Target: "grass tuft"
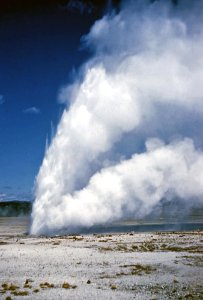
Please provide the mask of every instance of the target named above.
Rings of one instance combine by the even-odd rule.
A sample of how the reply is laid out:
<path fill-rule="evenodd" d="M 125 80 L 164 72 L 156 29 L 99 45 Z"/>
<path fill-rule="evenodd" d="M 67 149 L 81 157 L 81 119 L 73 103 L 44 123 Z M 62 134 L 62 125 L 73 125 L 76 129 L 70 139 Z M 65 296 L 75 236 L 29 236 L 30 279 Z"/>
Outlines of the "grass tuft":
<path fill-rule="evenodd" d="M 40 283 L 40 287 L 44 289 L 47 288 L 54 288 L 54 284 L 51 284 L 47 282 L 43 282 L 45 283 Z"/>
<path fill-rule="evenodd" d="M 114 284 L 111 284 L 110 286 L 112 290 L 116 290 L 117 288 L 118 287 Z"/>
<path fill-rule="evenodd" d="M 24 288 L 28 288 L 31 289 L 32 287 L 32 285 L 28 284 L 24 284 Z"/>
<path fill-rule="evenodd" d="M 12 291 L 11 294 L 15 296 L 25 296 L 29 295 L 29 292 L 27 291 Z"/>
<path fill-rule="evenodd" d="M 74 285 L 72 285 L 67 282 L 65 282 L 62 284 L 62 288 L 67 289 L 72 289 L 70 288 L 74 289 L 78 286 Z"/>
<path fill-rule="evenodd" d="M 12 284 L 7 283 L 3 283 L 2 286 L 3 290 L 6 291 L 14 291 L 18 289 L 19 289 L 19 287 L 11 283 Z"/>

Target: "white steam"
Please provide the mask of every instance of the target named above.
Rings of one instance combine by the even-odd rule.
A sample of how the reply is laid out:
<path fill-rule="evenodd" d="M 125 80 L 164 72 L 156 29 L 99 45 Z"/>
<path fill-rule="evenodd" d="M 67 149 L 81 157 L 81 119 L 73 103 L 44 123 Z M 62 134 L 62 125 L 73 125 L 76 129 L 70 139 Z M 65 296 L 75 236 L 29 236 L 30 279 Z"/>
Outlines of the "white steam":
<path fill-rule="evenodd" d="M 83 81 L 63 90 L 60 97 L 70 103 L 69 107 L 64 111 L 55 136 L 46 154 L 36 181 L 36 199 L 33 207 L 31 232 L 35 234 L 50 233 L 65 228 L 69 231 L 82 226 L 90 226 L 120 219 L 129 214 L 135 218 L 149 214 L 162 198 L 171 199 L 177 197 L 183 199 L 186 203 L 192 199 L 196 203 L 201 202 L 203 194 L 203 153 L 196 149 L 191 138 L 167 144 L 160 140 L 156 130 L 157 139 L 146 139 L 146 152 L 139 154 L 133 154 L 131 158 L 125 159 L 126 152 L 120 153 L 117 146 L 127 134 L 132 133 L 136 150 L 136 131 L 145 127 L 157 114 L 157 107 L 161 104 L 163 121 L 172 107 L 176 107 L 177 111 L 189 111 L 191 115 L 203 113 L 203 34 L 197 17 L 195 21 L 184 12 L 184 16 L 172 14 L 170 7 L 162 6 L 156 2 L 150 5 L 141 6 L 129 1 L 117 15 L 107 16 L 96 22 L 85 40 L 88 45 L 94 48 L 95 57 L 85 65 Z M 188 124 L 183 115 L 181 122 Z M 156 121 L 162 126 L 162 118 Z M 167 127 L 171 126 L 169 121 Z"/>

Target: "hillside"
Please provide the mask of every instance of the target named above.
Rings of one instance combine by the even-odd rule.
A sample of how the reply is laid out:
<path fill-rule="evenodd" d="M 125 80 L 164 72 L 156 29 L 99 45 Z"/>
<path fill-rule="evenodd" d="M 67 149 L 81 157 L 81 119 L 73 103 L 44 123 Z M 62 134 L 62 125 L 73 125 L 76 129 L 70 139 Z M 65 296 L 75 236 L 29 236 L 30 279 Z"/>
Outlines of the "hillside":
<path fill-rule="evenodd" d="M 0 202 L 0 217 L 7 216 L 5 217 L 14 216 L 23 216 L 31 214 L 32 202 L 26 201 L 12 201 L 6 202 L 6 201 L 4 202 Z"/>

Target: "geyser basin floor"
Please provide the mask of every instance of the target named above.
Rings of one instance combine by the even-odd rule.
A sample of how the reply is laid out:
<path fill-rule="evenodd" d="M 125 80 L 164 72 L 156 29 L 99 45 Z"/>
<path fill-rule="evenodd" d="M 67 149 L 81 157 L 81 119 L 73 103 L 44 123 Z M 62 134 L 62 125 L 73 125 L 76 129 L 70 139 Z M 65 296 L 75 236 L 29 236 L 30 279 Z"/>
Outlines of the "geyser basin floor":
<path fill-rule="evenodd" d="M 38 238 L 27 236 L 20 233 L 27 230 L 22 224 L 21 229 L 10 235 L 8 227 L 4 228 L 1 224 L 0 247 L 0 282 L 2 286 L 0 290 L 0 299 L 6 299 L 10 294 L 13 299 L 138 299 L 203 299 L 202 283 L 203 271 L 203 232 L 198 231 L 194 232 L 134 233 L 100 234 L 50 237 Z M 16 296 L 22 292 L 26 292 L 20 296 Z M 7 234 L 3 234 L 5 228 Z"/>

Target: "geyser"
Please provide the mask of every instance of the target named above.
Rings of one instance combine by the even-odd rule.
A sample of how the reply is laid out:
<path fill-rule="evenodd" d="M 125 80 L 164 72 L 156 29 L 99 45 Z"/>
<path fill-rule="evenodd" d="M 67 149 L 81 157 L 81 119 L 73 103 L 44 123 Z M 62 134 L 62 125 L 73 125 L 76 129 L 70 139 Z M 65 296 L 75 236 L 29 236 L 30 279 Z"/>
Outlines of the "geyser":
<path fill-rule="evenodd" d="M 135 218 L 147 215 L 164 198 L 169 200 L 178 197 L 187 205 L 203 203 L 203 154 L 201 147 L 202 130 L 195 125 L 201 123 L 203 108 L 203 33 L 201 24 L 202 8 L 201 1 L 197 1 L 194 8 L 191 1 L 187 1 L 188 9 L 181 3 L 175 8 L 168 1 L 158 1 L 151 3 L 144 1 L 125 1 L 122 6 L 119 13 L 107 15 L 95 23 L 90 32 L 84 39 L 87 46 L 94 50 L 94 57 L 83 66 L 83 80 L 61 91 L 60 97 L 67 102 L 67 108 L 62 115 L 56 134 L 47 150 L 36 181 L 36 198 L 33 206 L 31 234 L 49 234 L 65 228 L 67 232 L 77 229 L 121 219 L 127 215 Z M 126 142 L 126 136 L 131 136 L 130 143 Z M 138 147 L 144 139 L 145 145 Z M 196 123 L 187 124 L 194 119 Z M 132 150 L 129 155 L 128 148 Z"/>

